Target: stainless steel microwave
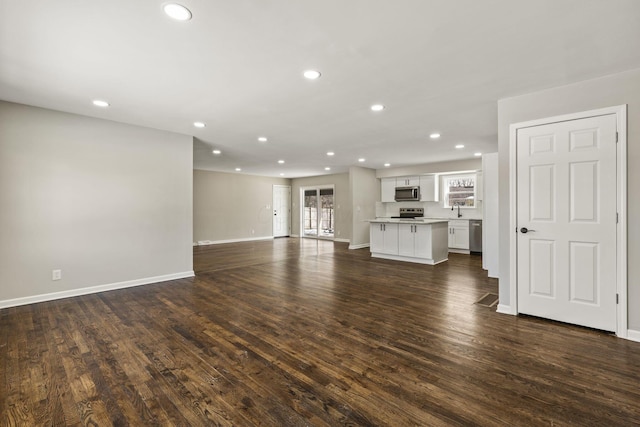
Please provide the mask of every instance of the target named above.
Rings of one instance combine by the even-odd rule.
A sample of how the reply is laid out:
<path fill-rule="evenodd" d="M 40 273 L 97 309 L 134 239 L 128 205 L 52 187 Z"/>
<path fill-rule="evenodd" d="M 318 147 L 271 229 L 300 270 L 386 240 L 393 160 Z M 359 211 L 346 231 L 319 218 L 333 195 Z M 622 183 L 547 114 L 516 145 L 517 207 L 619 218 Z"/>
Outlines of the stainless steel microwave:
<path fill-rule="evenodd" d="M 409 187 L 395 187 L 395 201 L 399 202 L 402 201 L 420 201 L 420 186 L 411 186 Z"/>

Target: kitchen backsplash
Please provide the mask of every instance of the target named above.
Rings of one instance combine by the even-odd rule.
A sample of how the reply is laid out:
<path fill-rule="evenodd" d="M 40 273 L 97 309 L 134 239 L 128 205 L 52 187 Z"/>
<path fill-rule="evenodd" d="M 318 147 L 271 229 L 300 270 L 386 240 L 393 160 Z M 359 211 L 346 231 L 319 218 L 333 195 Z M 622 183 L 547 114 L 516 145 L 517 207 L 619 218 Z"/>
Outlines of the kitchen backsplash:
<path fill-rule="evenodd" d="M 457 208 L 452 211 L 451 208 L 443 208 L 443 202 L 402 202 L 388 203 L 376 202 L 376 217 L 385 217 L 398 216 L 400 207 L 413 208 L 424 208 L 424 216 L 428 218 L 457 218 Z M 482 219 L 482 201 L 477 201 L 477 207 L 473 208 L 461 208 L 460 212 L 462 215 L 461 219 Z"/>

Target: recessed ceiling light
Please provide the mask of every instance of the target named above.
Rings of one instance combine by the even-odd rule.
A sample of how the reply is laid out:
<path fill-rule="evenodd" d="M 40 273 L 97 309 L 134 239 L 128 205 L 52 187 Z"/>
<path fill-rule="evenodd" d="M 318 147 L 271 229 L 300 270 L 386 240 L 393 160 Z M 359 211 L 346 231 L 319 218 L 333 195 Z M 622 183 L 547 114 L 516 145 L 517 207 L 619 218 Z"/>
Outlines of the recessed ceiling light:
<path fill-rule="evenodd" d="M 440 137 L 441 136 L 440 133 L 433 133 L 429 135 L 431 139 L 436 139 Z"/>
<path fill-rule="evenodd" d="M 365 162 L 366 159 L 364 158 L 360 158 L 359 157 L 358 162 Z"/>
<path fill-rule="evenodd" d="M 328 157 L 329 156 L 334 156 L 335 153 L 331 151 L 330 151 L 326 153 Z"/>
<path fill-rule="evenodd" d="M 475 155 L 474 156 L 478 157 L 483 155 L 482 154 L 481 152 L 477 152 L 473 154 Z"/>
<path fill-rule="evenodd" d="M 385 167 L 389 167 L 392 165 L 389 163 L 385 163 L 384 165 Z"/>
<path fill-rule="evenodd" d="M 370 107 L 372 111 L 381 111 L 385 108 L 384 105 L 380 104 L 375 104 Z"/>
<path fill-rule="evenodd" d="M 101 100 L 94 100 L 92 101 L 93 105 L 100 107 L 107 107 L 111 105 L 106 101 L 102 100 Z"/>
<path fill-rule="evenodd" d="M 312 80 L 318 79 L 321 75 L 321 73 L 315 70 L 305 70 L 303 74 L 305 78 Z"/>
<path fill-rule="evenodd" d="M 280 164 L 284 164 L 285 162 L 285 160 L 278 160 L 279 165 Z"/>
<path fill-rule="evenodd" d="M 193 125 L 198 128 L 203 128 L 207 125 L 205 123 L 201 122 L 194 122 Z"/>
<path fill-rule="evenodd" d="M 238 172 L 242 170 L 242 169 L 238 167 L 234 169 L 236 170 L 234 171 L 238 171 Z"/>
<path fill-rule="evenodd" d="M 263 142 L 267 142 L 267 138 L 265 137 L 258 137 L 258 141 Z"/>
<path fill-rule="evenodd" d="M 282 176 L 286 175 L 283 173 L 278 174 L 281 176 Z"/>
<path fill-rule="evenodd" d="M 191 11 L 184 6 L 174 3 L 168 3 L 163 6 L 164 12 L 170 17 L 176 20 L 183 21 L 189 21 L 192 17 Z"/>
<path fill-rule="evenodd" d="M 221 151 L 217 149 L 216 149 L 211 152 L 215 155 L 220 155 L 221 153 Z"/>
<path fill-rule="evenodd" d="M 464 148 L 464 145 L 462 144 L 457 144 L 459 145 L 455 145 L 456 150 L 457 149 L 461 149 Z"/>
<path fill-rule="evenodd" d="M 325 166 L 324 170 L 328 171 L 332 169 L 330 167 L 326 167 Z"/>

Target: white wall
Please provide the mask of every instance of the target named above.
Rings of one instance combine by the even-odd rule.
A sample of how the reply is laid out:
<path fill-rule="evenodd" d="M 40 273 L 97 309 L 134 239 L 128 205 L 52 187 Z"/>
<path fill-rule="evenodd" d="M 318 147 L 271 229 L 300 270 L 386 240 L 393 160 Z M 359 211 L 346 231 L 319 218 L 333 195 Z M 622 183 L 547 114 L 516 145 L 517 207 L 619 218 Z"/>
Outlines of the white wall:
<path fill-rule="evenodd" d="M 499 204 L 498 189 L 499 185 L 498 168 L 498 153 L 489 153 L 482 156 L 483 170 L 483 184 L 484 186 L 482 208 L 483 206 L 483 268 L 488 271 L 488 276 L 495 278 L 499 277 L 499 247 L 498 243 L 499 227 Z"/>
<path fill-rule="evenodd" d="M 456 160 L 455 161 L 439 162 L 402 167 L 378 169 L 376 171 L 376 177 L 379 178 L 416 175 L 429 174 L 452 172 L 463 171 L 480 170 L 482 166 L 482 161 L 479 157 L 474 159 Z"/>
<path fill-rule="evenodd" d="M 7 102 L 0 103 L 0 307 L 90 292 L 92 287 L 124 286 L 192 275 L 192 137 Z M 52 269 L 62 269 L 62 280 L 52 281 Z"/>
<path fill-rule="evenodd" d="M 273 237 L 273 228 L 272 189 L 274 184 L 283 185 L 291 185 L 290 179 L 273 178 L 240 174 L 227 173 L 198 170 L 193 170 L 194 196 L 194 242 L 210 241 L 215 242 L 234 240 L 244 240 L 266 238 Z"/>
<path fill-rule="evenodd" d="M 499 149 L 499 172 L 500 180 L 499 195 L 500 217 L 500 256 L 499 260 L 500 276 L 499 288 L 501 304 L 507 304 L 510 298 L 509 269 L 509 253 L 516 248 L 510 248 L 509 209 L 511 203 L 509 191 L 509 159 L 510 155 L 509 134 L 509 125 L 514 123 L 614 106 L 628 104 L 628 177 L 628 261 L 628 328 L 640 332 L 640 263 L 636 262 L 640 257 L 640 221 L 640 196 L 640 176 L 640 89 L 640 69 L 621 73 L 498 101 Z"/>
<path fill-rule="evenodd" d="M 376 177 L 374 169 L 351 166 L 349 172 L 350 186 L 350 190 L 352 197 L 352 234 L 350 244 L 350 248 L 354 249 L 369 246 L 370 240 L 369 223 L 364 221 L 370 219 L 375 218 L 375 202 L 380 199 L 381 186 L 380 188 L 380 182 Z"/>

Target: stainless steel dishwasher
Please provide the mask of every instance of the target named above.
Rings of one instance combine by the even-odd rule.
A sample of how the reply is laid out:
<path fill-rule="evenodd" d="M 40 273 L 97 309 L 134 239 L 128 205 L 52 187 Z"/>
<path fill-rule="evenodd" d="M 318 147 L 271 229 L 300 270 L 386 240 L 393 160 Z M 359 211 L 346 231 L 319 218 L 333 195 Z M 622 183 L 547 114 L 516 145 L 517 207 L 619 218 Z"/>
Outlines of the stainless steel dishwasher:
<path fill-rule="evenodd" d="M 482 220 L 469 220 L 469 249 L 471 253 L 482 253 Z"/>

